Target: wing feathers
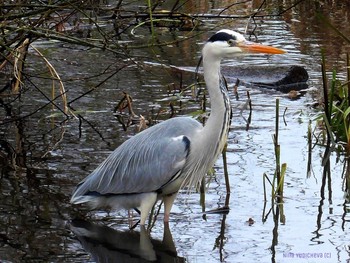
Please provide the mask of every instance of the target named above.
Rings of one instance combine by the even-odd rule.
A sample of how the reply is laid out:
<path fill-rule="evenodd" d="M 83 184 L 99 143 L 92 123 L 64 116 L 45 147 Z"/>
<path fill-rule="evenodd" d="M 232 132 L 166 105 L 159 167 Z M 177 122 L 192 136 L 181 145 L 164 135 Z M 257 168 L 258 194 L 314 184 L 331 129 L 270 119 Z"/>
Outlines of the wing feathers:
<path fill-rule="evenodd" d="M 184 167 L 190 150 L 190 135 L 203 127 L 199 123 L 190 118 L 174 118 L 152 127 L 136 135 L 125 142 L 109 155 L 106 160 L 102 163 L 86 178 L 78 185 L 72 198 L 72 202 L 79 197 L 89 192 L 97 192 L 100 194 L 125 194 L 149 192 L 156 191 L 169 182 L 174 176 L 178 176 L 179 171 Z M 178 129 L 173 127 L 180 126 Z"/>

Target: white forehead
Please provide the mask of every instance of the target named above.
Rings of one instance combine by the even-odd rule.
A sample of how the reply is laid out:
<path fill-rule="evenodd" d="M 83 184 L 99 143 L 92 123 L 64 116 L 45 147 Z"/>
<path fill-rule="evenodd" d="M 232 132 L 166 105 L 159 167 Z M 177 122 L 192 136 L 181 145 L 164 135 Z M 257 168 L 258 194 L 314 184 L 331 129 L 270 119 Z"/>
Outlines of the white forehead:
<path fill-rule="evenodd" d="M 216 33 L 220 33 L 221 32 L 229 34 L 235 37 L 237 41 L 244 41 L 245 39 L 245 37 L 241 34 L 232 30 L 227 29 L 223 29 L 219 31 Z"/>

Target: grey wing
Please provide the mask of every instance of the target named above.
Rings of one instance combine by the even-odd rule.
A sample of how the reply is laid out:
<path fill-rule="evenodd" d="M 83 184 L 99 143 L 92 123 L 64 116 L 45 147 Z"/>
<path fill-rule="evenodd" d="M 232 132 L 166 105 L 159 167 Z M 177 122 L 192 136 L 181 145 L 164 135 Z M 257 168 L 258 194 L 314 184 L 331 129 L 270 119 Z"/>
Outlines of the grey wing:
<path fill-rule="evenodd" d="M 72 198 L 89 193 L 108 194 L 126 194 L 156 191 L 169 182 L 184 167 L 190 148 L 190 135 L 203 127 L 199 123 L 189 118 L 177 118 L 177 120 L 171 121 L 172 119 L 152 127 L 140 133 L 126 141 L 120 146 L 98 167 L 83 181 L 79 184 Z"/>

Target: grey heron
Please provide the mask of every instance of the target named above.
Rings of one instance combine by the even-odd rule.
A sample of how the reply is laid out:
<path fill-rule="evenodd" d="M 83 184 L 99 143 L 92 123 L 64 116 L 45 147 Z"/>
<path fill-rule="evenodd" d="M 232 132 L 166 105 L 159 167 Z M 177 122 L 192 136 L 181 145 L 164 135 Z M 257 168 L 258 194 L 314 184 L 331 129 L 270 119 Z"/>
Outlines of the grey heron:
<path fill-rule="evenodd" d="M 205 126 L 190 117 L 177 117 L 164 121 L 137 134 L 123 143 L 108 156 L 94 171 L 78 184 L 71 198 L 72 204 L 88 203 L 92 209 L 106 208 L 119 209 L 130 209 L 134 208 L 140 211 L 140 224 L 144 225 L 148 214 L 158 199 L 162 199 L 164 203 L 164 222 L 168 222 L 171 209 L 179 189 L 184 186 L 192 187 L 197 185 L 214 164 L 225 145 L 229 129 L 231 109 L 230 102 L 226 87 L 221 80 L 220 65 L 222 59 L 234 57 L 239 54 L 250 53 L 282 54 L 286 52 L 280 49 L 250 42 L 245 39 L 243 35 L 231 30 L 224 29 L 217 32 L 203 45 L 202 56 L 204 78 L 210 99 L 211 107 L 210 115 Z"/>

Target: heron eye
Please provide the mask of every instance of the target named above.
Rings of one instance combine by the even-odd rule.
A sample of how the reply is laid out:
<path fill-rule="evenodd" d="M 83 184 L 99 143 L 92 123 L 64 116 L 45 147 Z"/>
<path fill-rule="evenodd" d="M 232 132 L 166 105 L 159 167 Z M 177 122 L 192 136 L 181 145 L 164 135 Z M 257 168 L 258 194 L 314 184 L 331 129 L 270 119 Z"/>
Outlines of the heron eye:
<path fill-rule="evenodd" d="M 236 43 L 236 41 L 232 39 L 229 39 L 227 42 L 230 46 L 234 46 Z"/>

